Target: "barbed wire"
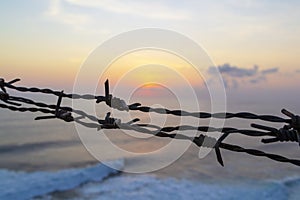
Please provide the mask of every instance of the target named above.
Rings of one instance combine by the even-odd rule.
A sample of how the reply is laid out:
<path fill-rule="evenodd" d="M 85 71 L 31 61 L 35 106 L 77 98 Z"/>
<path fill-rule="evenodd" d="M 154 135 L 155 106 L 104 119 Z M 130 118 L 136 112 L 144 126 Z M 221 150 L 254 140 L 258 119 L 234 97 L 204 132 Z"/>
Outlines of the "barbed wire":
<path fill-rule="evenodd" d="M 25 87 L 15 86 L 13 84 L 21 79 L 15 79 L 9 82 L 5 82 L 3 78 L 3 87 L 5 87 L 16 90 L 22 92 L 28 92 L 48 94 L 52 94 L 58 96 L 62 95 L 62 97 L 73 99 L 96 100 L 96 103 L 104 102 L 110 107 L 118 109 L 122 111 L 127 109 L 139 111 L 144 112 L 153 112 L 161 114 L 168 114 L 178 116 L 190 116 L 205 119 L 209 118 L 228 119 L 233 118 L 252 119 L 256 119 L 271 122 L 286 123 L 290 123 L 291 119 L 285 119 L 277 116 L 267 115 L 259 115 L 247 112 L 231 113 L 226 112 L 222 113 L 193 112 L 190 112 L 182 110 L 170 110 L 166 108 L 152 108 L 147 106 L 143 106 L 139 103 L 134 103 L 126 106 L 128 108 L 120 109 L 122 100 L 118 98 L 113 98 L 109 91 L 109 85 L 108 79 L 105 83 L 105 92 L 106 96 L 97 96 L 89 94 L 79 95 L 81 94 L 71 94 L 61 93 L 61 91 L 57 91 L 49 89 L 42 89 L 33 87 L 29 88 Z M 114 99 L 116 102 L 112 102 Z"/>
<path fill-rule="evenodd" d="M 158 126 L 150 124 L 137 124 L 138 126 L 152 128 L 156 128 L 158 132 L 159 131 L 167 132 L 180 131 L 188 131 L 197 130 L 203 132 L 219 132 L 224 133 L 230 131 L 235 131 L 244 135 L 251 136 L 273 136 L 275 135 L 267 132 L 258 131 L 254 130 L 245 130 L 228 127 L 218 128 L 206 126 L 199 126 L 197 127 L 188 125 L 184 125 L 172 127 L 171 126 L 167 127 L 162 127 L 162 128 Z M 15 101 L 33 105 L 44 108 L 56 109 L 58 107 L 55 105 L 50 105 L 40 102 L 36 102 L 30 99 L 19 97 L 10 96 L 8 100 Z M 59 107 L 62 109 L 66 111 L 73 112 L 86 118 L 90 119 L 91 121 L 98 122 L 99 120 L 98 118 L 92 115 L 90 115 L 83 111 L 74 109 L 70 107 Z"/>
<path fill-rule="evenodd" d="M 136 103 L 127 106 L 124 100 L 112 96 L 109 92 L 109 84 L 108 79 L 105 83 L 105 96 L 97 96 L 89 94 L 79 95 L 81 94 L 67 94 L 62 91 L 57 91 L 46 88 L 42 89 L 34 87 L 26 87 L 14 86 L 13 84 L 21 80 L 15 79 L 6 83 L 4 79 L 0 79 L 0 98 L 5 104 L 0 104 L 0 108 L 7 109 L 11 111 L 22 112 L 38 112 L 51 115 L 35 117 L 35 120 L 58 118 L 67 122 L 75 122 L 87 128 L 106 129 L 116 129 L 129 130 L 152 135 L 158 137 L 164 137 L 182 140 L 189 140 L 199 147 L 206 147 L 215 149 L 218 162 L 223 166 L 223 160 L 221 155 L 220 148 L 231 151 L 247 153 L 254 156 L 265 157 L 278 162 L 285 162 L 300 166 L 300 160 L 290 159 L 279 155 L 267 153 L 254 149 L 247 149 L 236 145 L 228 144 L 223 142 L 229 134 L 237 133 L 248 136 L 257 137 L 265 136 L 272 137 L 262 139 L 262 143 L 285 142 L 298 142 L 300 146 L 300 139 L 299 135 L 300 129 L 300 120 L 299 116 L 295 115 L 288 111 L 283 109 L 282 112 L 290 118 L 286 119 L 277 116 L 269 115 L 259 115 L 248 112 L 231 113 L 227 112 L 219 113 L 195 112 L 189 112 L 181 110 L 170 110 L 166 108 L 153 108 Z M 96 103 L 105 102 L 109 107 L 124 111 L 128 111 L 153 112 L 161 114 L 168 114 L 178 116 L 190 116 L 202 119 L 212 118 L 227 119 L 236 118 L 258 120 L 289 124 L 280 129 L 256 124 L 251 124 L 252 127 L 260 130 L 254 130 L 238 129 L 230 127 L 226 127 L 218 128 L 206 126 L 194 126 L 188 125 L 161 127 L 151 124 L 138 124 L 139 119 L 134 119 L 126 123 L 122 123 L 120 119 L 111 118 L 109 112 L 104 119 L 100 119 L 81 110 L 77 110 L 70 107 L 61 107 L 61 103 L 63 98 L 92 100 L 96 100 Z M 47 104 L 42 102 L 37 102 L 28 98 L 14 96 L 10 96 L 7 92 L 6 88 L 12 89 L 21 92 L 28 92 L 48 94 L 58 96 L 58 100 L 56 105 Z M 178 133 L 178 131 L 190 131 L 195 130 L 202 133 L 193 137 Z M 203 133 L 218 132 L 223 133 L 219 139 L 203 134 Z M 22 103 L 33 105 L 37 107 L 23 107 Z M 78 115 L 75 119 L 71 113 Z M 83 121 L 82 119 L 88 119 L 90 122 Z"/>

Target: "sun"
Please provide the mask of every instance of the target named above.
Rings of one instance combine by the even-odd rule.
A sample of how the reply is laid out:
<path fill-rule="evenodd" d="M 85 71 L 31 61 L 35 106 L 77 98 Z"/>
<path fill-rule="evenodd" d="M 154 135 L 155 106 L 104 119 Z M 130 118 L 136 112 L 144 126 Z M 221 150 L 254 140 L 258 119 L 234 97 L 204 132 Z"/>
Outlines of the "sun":
<path fill-rule="evenodd" d="M 134 94 L 138 96 L 149 97 L 157 97 L 163 95 L 164 91 L 164 87 L 162 85 L 155 83 L 146 83 L 141 86 L 136 90 L 136 94 Z"/>
<path fill-rule="evenodd" d="M 154 83 L 147 83 L 143 85 L 142 88 L 149 89 L 158 89 L 162 87 L 160 84 Z"/>

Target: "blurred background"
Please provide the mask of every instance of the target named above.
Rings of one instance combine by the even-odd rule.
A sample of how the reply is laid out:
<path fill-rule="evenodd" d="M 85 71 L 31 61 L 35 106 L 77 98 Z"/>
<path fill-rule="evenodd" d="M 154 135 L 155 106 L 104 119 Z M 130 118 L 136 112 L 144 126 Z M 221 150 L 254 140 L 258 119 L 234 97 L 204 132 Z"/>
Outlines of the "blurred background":
<path fill-rule="evenodd" d="M 232 112 L 249 111 L 254 113 L 284 116 L 279 112 L 283 107 L 300 115 L 299 97 L 300 71 L 300 24 L 299 1 L 263 0 L 189 1 L 185 2 L 166 0 L 161 1 L 79 0 L 13 0 L 0 2 L 1 77 L 8 81 L 15 78 L 21 78 L 19 85 L 44 87 L 72 92 L 76 76 L 85 60 L 98 45 L 116 35 L 129 30 L 151 27 L 173 30 L 189 37 L 204 48 L 212 62 L 205 71 L 204 76 L 214 77 L 216 68 L 222 76 L 227 98 L 227 111 Z M 265 199 L 297 199 L 300 194 L 299 167 L 254 157 L 239 153 L 223 152 L 226 167 L 219 166 L 213 153 L 202 159 L 198 158 L 199 149 L 193 145 L 175 162 L 165 168 L 151 173 L 139 175 L 122 173 L 117 176 L 110 176 L 119 172 L 104 167 L 85 149 L 79 138 L 74 125 L 55 120 L 37 122 L 32 120 L 38 115 L 29 113 L 17 113 L 0 109 L 0 185 L 11 190 L 0 189 L 0 199 L 24 199 L 37 198 L 68 199 L 127 198 L 138 197 L 146 199 L 160 198 L 165 199 L 199 198 L 218 199 L 222 196 L 226 199 L 248 198 Z M 210 111 L 210 101 L 205 81 L 194 74 L 192 66 L 177 56 L 161 51 L 144 50 L 131 53 L 117 59 L 100 79 L 98 93 L 104 94 L 103 83 L 106 78 L 110 78 L 112 88 L 122 75 L 138 66 L 151 66 L 151 64 L 162 64 L 185 75 L 197 93 L 201 111 Z M 159 84 L 139 84 L 169 80 L 169 87 L 176 87 L 180 85 L 176 78 L 154 67 L 137 70 L 123 82 L 123 92 L 130 87 L 138 87 L 129 103 L 140 102 L 150 106 L 161 106 L 176 109 L 179 105 L 175 96 Z M 227 142 L 283 155 L 292 158 L 299 159 L 299 146 L 295 143 L 261 144 L 258 139 L 234 135 Z M 133 140 L 115 130 L 116 134 L 110 134 L 111 140 L 125 149 L 135 152 L 147 152 L 169 143 L 169 139 Z M 139 164 L 134 157 L 107 157 L 123 167 Z M 250 128 L 250 122 L 245 120 L 228 120 L 224 125 L 245 129 Z M 54 104 L 57 98 L 47 95 L 17 94 Z M 161 122 L 158 115 L 140 115 L 133 112 L 131 116 L 137 116 L 145 122 Z M 172 125 L 178 122 L 176 117 L 169 117 L 164 121 Z M 105 108 L 99 105 L 97 115 L 103 118 Z M 264 123 L 278 128 L 283 124 Z M 71 105 L 70 101 L 64 100 L 63 104 Z M 102 180 L 102 176 L 111 178 Z M 122 90 L 118 95 L 122 98 Z"/>

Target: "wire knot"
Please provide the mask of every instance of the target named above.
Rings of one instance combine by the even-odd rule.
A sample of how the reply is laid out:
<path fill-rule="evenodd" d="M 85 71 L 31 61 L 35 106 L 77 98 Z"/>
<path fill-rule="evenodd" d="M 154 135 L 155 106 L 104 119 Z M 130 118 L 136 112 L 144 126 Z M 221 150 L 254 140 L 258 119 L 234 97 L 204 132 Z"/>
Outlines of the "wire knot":
<path fill-rule="evenodd" d="M 117 109 L 121 111 L 129 111 L 129 108 L 124 100 L 120 99 L 121 98 L 113 97 L 109 92 L 109 82 L 110 81 L 106 80 L 105 85 L 105 101 L 106 103 L 109 107 Z M 102 100 L 98 99 L 97 102 L 98 103 Z"/>
<path fill-rule="evenodd" d="M 103 125 L 103 127 L 108 128 L 119 128 L 120 123 L 121 125 L 121 121 L 120 119 L 112 118 L 110 117 L 111 113 L 109 111 L 106 115 L 105 119 L 103 120 L 98 120 L 99 123 Z"/>
<path fill-rule="evenodd" d="M 20 106 L 22 105 L 14 102 L 9 101 L 10 99 L 10 97 L 8 93 L 0 91 L 0 100 L 8 104 L 14 105 L 16 106 Z"/>
<path fill-rule="evenodd" d="M 9 94 L 8 94 L 4 92 L 0 91 L 0 100 L 5 101 L 7 101 L 9 98 Z"/>
<path fill-rule="evenodd" d="M 194 138 L 193 142 L 198 146 L 201 147 L 214 148 L 216 146 L 217 140 L 216 138 L 211 137 L 201 134 L 199 136 Z"/>
<path fill-rule="evenodd" d="M 287 109 L 282 109 L 282 111 L 281 112 L 287 116 L 291 118 L 289 124 L 288 128 L 287 126 L 288 129 L 292 128 L 298 131 L 299 133 L 300 131 L 300 116 L 296 115 L 295 115 L 289 111 L 285 110 Z"/>
<path fill-rule="evenodd" d="M 14 83 L 20 81 L 20 79 L 16 78 L 18 79 L 13 79 L 13 80 L 6 83 L 4 79 L 2 78 L 0 78 L 0 86 L 1 90 L 5 93 L 7 93 L 6 88 L 5 90 L 5 86 L 9 85 L 10 86 Z"/>
<path fill-rule="evenodd" d="M 113 97 L 111 100 L 111 107 L 117 109 L 121 111 L 129 111 L 129 107 L 127 105 L 125 101 L 119 98 Z"/>
<path fill-rule="evenodd" d="M 65 110 L 60 107 L 63 95 L 63 91 L 61 91 L 61 92 L 58 99 L 54 115 L 46 116 L 44 116 L 36 117 L 35 120 L 52 119 L 55 118 L 61 119 L 67 122 L 71 122 L 75 120 L 74 119 L 72 115 L 72 112 Z"/>
<path fill-rule="evenodd" d="M 74 119 L 71 112 L 61 109 L 59 109 L 55 115 L 56 117 L 63 120 L 67 122 L 71 122 L 75 120 Z"/>
<path fill-rule="evenodd" d="M 289 129 L 289 126 L 285 126 L 282 128 L 278 129 L 271 127 L 261 125 L 257 124 L 251 124 L 252 127 L 255 128 L 267 131 L 268 135 L 273 136 L 273 138 L 262 139 L 261 141 L 264 143 L 272 143 L 280 141 L 281 142 L 298 142 L 300 147 L 300 138 L 299 133 L 297 130 L 293 129 Z"/>
<path fill-rule="evenodd" d="M 280 142 L 287 142 L 291 141 L 294 142 L 298 142 L 298 132 L 295 130 L 289 130 L 285 128 L 280 128 L 276 133 L 276 137 L 278 138 Z"/>

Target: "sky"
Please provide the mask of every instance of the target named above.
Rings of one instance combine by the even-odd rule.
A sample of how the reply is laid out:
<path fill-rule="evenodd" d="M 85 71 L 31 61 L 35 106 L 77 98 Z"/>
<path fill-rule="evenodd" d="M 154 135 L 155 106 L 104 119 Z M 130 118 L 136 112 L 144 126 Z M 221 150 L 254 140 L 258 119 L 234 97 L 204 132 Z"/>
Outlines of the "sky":
<path fill-rule="evenodd" d="M 187 36 L 195 41 L 203 47 L 213 62 L 215 66 L 207 66 L 207 73 L 213 75 L 217 68 L 223 76 L 225 85 L 228 90 L 255 93 L 258 88 L 270 91 L 300 96 L 297 87 L 300 83 L 300 11 L 300 2 L 295 0 L 280 1 L 276 0 L 220 0 L 208 1 L 196 0 L 184 1 L 170 0 L 152 1 L 142 0 L 136 1 L 130 0 L 29 0 L 0 1 L 0 24 L 1 28 L 0 37 L 0 49 L 1 53 L 0 66 L 2 76 L 6 79 L 18 77 L 22 78 L 24 84 L 31 85 L 59 87 L 72 87 L 73 82 L 80 67 L 91 51 L 103 42 L 123 32 L 146 27 L 152 27 L 172 30 Z M 134 63 L 135 55 L 127 57 L 127 65 Z M 146 52 L 138 58 L 150 59 Z M 169 64 L 174 66 L 181 62 L 173 62 Z"/>

